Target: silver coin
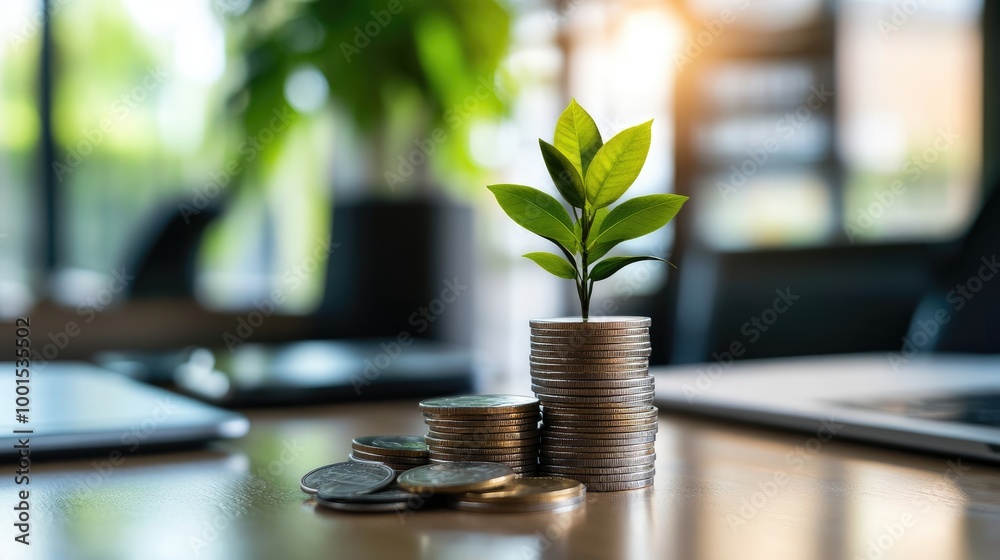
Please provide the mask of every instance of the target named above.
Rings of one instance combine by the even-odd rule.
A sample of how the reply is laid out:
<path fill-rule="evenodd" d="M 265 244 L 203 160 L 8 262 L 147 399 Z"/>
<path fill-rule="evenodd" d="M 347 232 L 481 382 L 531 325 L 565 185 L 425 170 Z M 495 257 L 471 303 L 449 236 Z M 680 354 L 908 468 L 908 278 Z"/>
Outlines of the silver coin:
<path fill-rule="evenodd" d="M 353 449 L 371 454 L 422 457 L 426 456 L 427 448 L 422 436 L 406 435 L 382 435 L 380 436 L 360 436 L 353 439 L 352 444 Z"/>
<path fill-rule="evenodd" d="M 439 432 L 432 429 L 428 431 L 428 436 L 436 440 L 445 441 L 480 442 L 481 441 L 514 441 L 530 439 L 535 439 L 541 436 L 540 430 L 536 429 L 517 432 L 491 432 L 487 433 L 477 432 L 456 433 L 448 432 Z"/>
<path fill-rule="evenodd" d="M 628 434 L 634 437 L 622 438 L 592 439 L 576 438 L 562 438 L 547 436 L 541 437 L 541 446 L 550 446 L 548 445 L 567 447 L 616 447 L 654 442 L 656 433 L 641 432 L 634 434 Z"/>
<path fill-rule="evenodd" d="M 617 365 L 582 363 L 529 363 L 529 372 L 534 377 L 578 379 L 611 380 L 625 378 L 645 377 L 649 375 L 648 364 L 640 364 L 625 366 Z"/>
<path fill-rule="evenodd" d="M 654 463 L 631 466 L 607 467 L 587 467 L 571 466 L 549 465 L 539 465 L 539 472 L 556 476 L 565 476 L 569 478 L 574 478 L 574 475 L 594 475 L 623 474 L 631 474 L 649 471 Z"/>
<path fill-rule="evenodd" d="M 557 458 L 566 459 L 592 459 L 641 458 L 655 452 L 655 446 L 644 447 L 639 445 L 623 448 L 609 448 L 602 452 L 597 448 L 577 448 L 576 451 L 572 451 L 574 448 L 544 448 L 540 450 L 539 457 Z"/>
<path fill-rule="evenodd" d="M 545 366 L 560 365 L 616 366 L 622 369 L 635 369 L 648 368 L 648 358 L 646 354 L 634 356 L 604 357 L 595 356 L 591 357 L 571 357 L 556 355 L 541 355 L 538 353 L 531 353 L 529 356 L 529 364 L 532 368 L 537 365 Z"/>
<path fill-rule="evenodd" d="M 333 501 L 345 503 L 364 504 L 374 504 L 405 501 L 420 497 L 416 494 L 406 491 L 396 486 L 391 486 L 382 490 L 365 494 L 352 495 L 346 498 L 338 497 L 339 495 L 335 492 L 331 494 L 327 492 L 325 487 L 321 487 L 315 496 L 318 501 Z"/>
<path fill-rule="evenodd" d="M 603 335 L 582 336 L 569 334 L 565 336 L 551 335 L 544 335 L 530 334 L 530 343 L 557 344 L 601 345 L 614 344 L 649 343 L 651 338 L 646 334 L 622 335 Z"/>
<path fill-rule="evenodd" d="M 577 380 L 551 379 L 532 376 L 532 384 L 541 387 L 547 387 L 563 389 L 623 389 L 627 388 L 652 387 L 655 382 L 653 377 L 647 377 L 619 380 Z"/>
<path fill-rule="evenodd" d="M 645 480 L 633 481 L 628 482 L 586 483 L 588 491 L 599 492 L 606 492 L 632 490 L 647 487 L 653 485 L 653 476 Z"/>
<path fill-rule="evenodd" d="M 442 437 L 434 434 L 449 434 L 454 437 L 455 436 L 469 435 L 469 437 L 475 437 L 488 434 L 507 435 L 537 431 L 539 422 L 535 422 L 518 426 L 502 426 L 496 427 L 484 426 L 464 427 L 446 426 L 428 423 L 429 429 L 429 435 L 435 435 L 435 437 Z"/>
<path fill-rule="evenodd" d="M 649 337 L 649 327 L 639 327 L 637 328 L 609 329 L 587 330 L 552 329 L 538 328 L 530 328 L 530 336 L 537 337 L 566 338 L 598 339 L 609 337 L 615 337 L 632 336 Z"/>
<path fill-rule="evenodd" d="M 436 463 L 412 469 L 399 476 L 398 484 L 402 489 L 415 492 L 427 491 L 438 492 L 465 492 L 489 489 L 501 486 L 513 479 L 514 473 L 511 467 L 500 463 L 482 462 L 455 462 L 453 463 Z"/>
<path fill-rule="evenodd" d="M 392 482 L 396 474 L 391 467 L 376 463 L 366 463 L 349 461 L 329 465 L 315 469 L 305 474 L 300 481 L 300 489 L 304 492 L 315 495 L 321 487 L 327 488 L 329 493 L 346 497 L 373 492 L 386 487 Z"/>
<path fill-rule="evenodd" d="M 652 349 L 650 341 L 638 342 L 606 343 L 601 344 L 592 343 L 552 342 L 530 341 L 530 347 L 532 350 L 555 351 L 560 351 L 564 350 L 571 351 L 599 352 L 608 351 L 631 351 L 635 350 L 640 351 Z"/>
<path fill-rule="evenodd" d="M 653 385 L 633 387 L 605 388 L 579 387 L 566 388 L 568 387 L 551 387 L 532 384 L 531 389 L 537 394 L 561 396 L 599 397 L 610 396 L 618 396 L 639 395 L 649 393 L 653 393 Z"/>
<path fill-rule="evenodd" d="M 569 425 L 555 421 L 542 427 L 548 435 L 557 436 L 563 434 L 566 436 L 572 436 L 578 434 L 626 434 L 630 433 L 655 431 L 659 429 L 656 420 L 653 421 L 646 421 L 641 424 L 623 424 L 605 423 L 596 425 L 592 423 L 578 423 Z M 584 435 L 578 437 L 588 437 L 590 436 Z"/>
<path fill-rule="evenodd" d="M 590 483 L 630 482 L 651 479 L 655 474 L 655 469 L 649 468 L 645 470 L 633 473 L 618 473 L 608 474 L 586 475 L 577 474 L 573 475 L 567 475 L 567 477 L 585 484 Z"/>
<path fill-rule="evenodd" d="M 594 459 L 572 459 L 541 457 L 539 458 L 540 470 L 545 473 L 551 466 L 560 466 L 580 468 L 608 468 L 631 467 L 649 466 L 655 463 L 656 454 L 637 458 Z"/>
<path fill-rule="evenodd" d="M 405 510 L 409 507 L 407 502 L 393 502 L 374 504 L 362 504 L 343 502 L 317 500 L 317 502 L 325 507 L 340 511 L 355 513 L 379 513 L 392 512 Z"/>
<path fill-rule="evenodd" d="M 592 331 L 609 329 L 648 328 L 651 324 L 651 319 L 647 317 L 625 316 L 601 316 L 597 317 L 591 317 L 586 320 L 576 317 L 566 317 L 535 319 L 529 321 L 530 327 L 543 329 Z"/>
<path fill-rule="evenodd" d="M 495 414 L 510 412 L 532 412 L 537 411 L 538 404 L 537 400 L 530 397 L 515 395 L 460 395 L 430 398 L 421 401 L 419 405 L 420 410 L 427 414 L 442 416 L 458 415 Z"/>
<path fill-rule="evenodd" d="M 575 409 L 564 407 L 547 407 L 544 412 L 546 422 L 554 420 L 567 420 L 576 422 L 629 420 L 638 421 L 645 419 L 656 419 L 658 412 L 657 407 L 640 407 L 635 410 L 623 412 L 616 410 L 605 411 L 590 409 Z"/>

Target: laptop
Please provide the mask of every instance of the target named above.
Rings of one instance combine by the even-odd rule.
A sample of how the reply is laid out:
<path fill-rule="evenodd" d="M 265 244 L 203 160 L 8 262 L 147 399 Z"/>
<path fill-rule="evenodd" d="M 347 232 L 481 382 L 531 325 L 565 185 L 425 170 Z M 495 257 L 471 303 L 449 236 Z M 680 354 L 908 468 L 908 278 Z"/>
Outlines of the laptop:
<path fill-rule="evenodd" d="M 50 362 L 42 369 L 32 369 L 26 399 L 17 405 L 12 397 L 0 409 L 0 460 L 17 459 L 25 445 L 29 446 L 32 459 L 39 456 L 65 456 L 109 450 L 117 452 L 119 457 L 146 450 L 190 446 L 217 439 L 240 438 L 248 432 L 250 423 L 245 416 L 218 408 L 156 387 L 149 386 L 117 373 L 84 363 Z M 14 363 L 0 363 L 2 371 L 14 371 Z"/>
<path fill-rule="evenodd" d="M 1000 463 L 1000 355 L 929 353 L 902 360 L 897 352 L 794 358 L 786 358 L 650 368 L 656 379 L 656 403 L 661 409 L 683 411 L 804 431 L 822 437 L 851 439 Z"/>

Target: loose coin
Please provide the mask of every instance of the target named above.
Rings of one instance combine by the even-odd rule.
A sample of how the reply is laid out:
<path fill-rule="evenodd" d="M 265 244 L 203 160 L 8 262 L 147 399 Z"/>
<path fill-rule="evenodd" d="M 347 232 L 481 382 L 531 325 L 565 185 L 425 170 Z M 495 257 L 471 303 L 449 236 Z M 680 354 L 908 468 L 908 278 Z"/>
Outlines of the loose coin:
<path fill-rule="evenodd" d="M 421 411 L 427 415 L 442 416 L 469 415 L 512 413 L 537 413 L 538 407 L 538 400 L 530 397 L 512 395 L 463 395 L 455 396 L 437 397 L 421 401 L 419 405 Z"/>
<path fill-rule="evenodd" d="M 354 438 L 352 442 L 352 449 L 378 455 L 391 455 L 421 457 L 426 457 L 427 447 L 422 436 L 402 435 L 387 435 L 383 436 L 362 436 Z"/>
<path fill-rule="evenodd" d="M 522 513 L 545 512 L 549 514 L 555 514 L 569 511 L 578 507 L 585 502 L 585 495 L 574 498 L 552 502 L 505 503 L 501 504 L 453 500 L 449 501 L 449 506 L 457 510 L 475 512 L 506 513 Z"/>
<path fill-rule="evenodd" d="M 340 496 L 350 496 L 377 491 L 389 485 L 395 477 L 395 472 L 391 468 L 381 464 L 356 462 L 343 462 L 317 468 L 305 474 L 300 481 L 300 487 L 304 493 L 316 494 L 321 486 L 326 488 L 331 495 L 335 493 Z"/>
<path fill-rule="evenodd" d="M 542 502 L 552 502 L 582 496 L 585 492 L 584 486 L 575 480 L 562 477 L 535 477 L 529 478 L 516 479 L 501 487 L 491 490 L 475 493 L 466 493 L 456 496 L 455 499 L 464 501 L 498 503 Z"/>
<path fill-rule="evenodd" d="M 332 493 L 326 492 L 326 486 L 319 489 L 315 497 L 318 503 L 328 501 L 347 502 L 359 504 L 373 504 L 406 501 L 419 497 L 418 495 L 401 489 L 397 486 L 392 486 L 382 490 L 375 492 L 364 494 L 353 495 L 347 498 L 338 498 L 338 493 L 334 492 Z"/>
<path fill-rule="evenodd" d="M 400 475 L 398 482 L 401 489 L 412 492 L 428 492 L 457 493 L 487 490 L 505 485 L 514 479 L 514 471 L 508 466 L 500 463 L 478 462 L 456 462 L 452 463 L 435 463 L 409 470 Z"/>

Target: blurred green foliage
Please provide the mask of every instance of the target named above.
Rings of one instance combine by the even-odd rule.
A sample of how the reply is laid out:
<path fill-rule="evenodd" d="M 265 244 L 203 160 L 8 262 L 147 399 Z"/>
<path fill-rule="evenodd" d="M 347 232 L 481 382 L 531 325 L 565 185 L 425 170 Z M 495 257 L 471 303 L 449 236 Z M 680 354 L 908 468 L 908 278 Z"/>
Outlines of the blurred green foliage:
<path fill-rule="evenodd" d="M 311 66 L 319 70 L 327 79 L 332 104 L 352 123 L 368 160 L 364 175 L 376 192 L 387 190 L 386 173 L 396 171 L 399 158 L 414 150 L 419 140 L 447 137 L 446 141 L 435 140 L 434 171 L 441 175 L 474 171 L 467 140 L 470 127 L 480 118 L 495 116 L 506 110 L 503 98 L 496 90 L 498 66 L 507 49 L 510 19 L 505 9 L 495 0 L 401 0 L 321 1 L 257 0 L 237 23 L 244 26 L 241 49 L 244 54 L 245 72 L 230 103 L 248 133 L 267 127 L 274 109 L 286 106 L 285 82 L 296 69 Z M 407 179 L 406 186 L 412 188 L 427 178 L 422 165 Z"/>

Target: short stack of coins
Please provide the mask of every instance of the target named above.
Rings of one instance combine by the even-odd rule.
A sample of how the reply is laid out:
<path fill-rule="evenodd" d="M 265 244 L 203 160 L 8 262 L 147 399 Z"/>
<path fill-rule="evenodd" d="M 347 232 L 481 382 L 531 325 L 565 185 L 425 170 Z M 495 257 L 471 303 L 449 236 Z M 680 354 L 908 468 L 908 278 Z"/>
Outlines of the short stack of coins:
<path fill-rule="evenodd" d="M 383 463 L 393 469 L 397 475 L 412 468 L 428 464 L 428 449 L 422 436 L 414 436 L 385 435 L 386 436 L 360 436 L 353 439 L 352 444 L 352 453 L 348 458 L 355 461 Z"/>
<path fill-rule="evenodd" d="M 426 438 L 431 463 L 462 461 L 495 462 L 507 464 L 519 475 L 530 475 L 537 472 L 539 441 L 539 400 L 530 397 L 510 395 L 466 395 L 426 399 L 420 403 L 420 409 L 429 428 Z"/>
<path fill-rule="evenodd" d="M 542 424 L 539 457 L 541 475 L 568 477 L 584 483 L 590 491 L 615 491 L 641 488 L 653 484 L 657 409 L 652 406 L 654 393 L 653 380 L 648 371 L 648 359 L 651 351 L 649 332 L 650 319 L 643 317 L 596 317 L 585 322 L 577 318 L 532 320 L 530 364 L 533 390 L 542 406 Z"/>

